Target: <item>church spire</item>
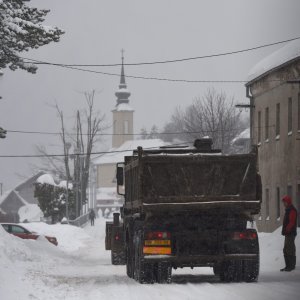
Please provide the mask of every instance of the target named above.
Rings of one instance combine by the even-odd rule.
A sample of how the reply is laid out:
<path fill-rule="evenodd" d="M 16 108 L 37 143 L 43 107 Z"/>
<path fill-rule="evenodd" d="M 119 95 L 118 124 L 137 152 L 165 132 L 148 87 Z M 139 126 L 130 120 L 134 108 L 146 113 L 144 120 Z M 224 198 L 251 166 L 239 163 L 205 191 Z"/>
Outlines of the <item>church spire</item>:
<path fill-rule="evenodd" d="M 128 91 L 125 79 L 124 64 L 124 51 L 123 49 L 121 50 L 122 56 L 122 61 L 121 72 L 119 88 L 116 92 L 115 94 L 117 98 L 117 106 L 122 103 L 129 103 L 129 100 L 130 92 Z"/>
<path fill-rule="evenodd" d="M 124 85 L 124 88 L 128 87 L 126 85 L 125 79 L 124 64 L 124 49 L 121 50 L 122 56 L 122 62 L 121 73 L 120 84 L 119 88 L 122 88 Z"/>

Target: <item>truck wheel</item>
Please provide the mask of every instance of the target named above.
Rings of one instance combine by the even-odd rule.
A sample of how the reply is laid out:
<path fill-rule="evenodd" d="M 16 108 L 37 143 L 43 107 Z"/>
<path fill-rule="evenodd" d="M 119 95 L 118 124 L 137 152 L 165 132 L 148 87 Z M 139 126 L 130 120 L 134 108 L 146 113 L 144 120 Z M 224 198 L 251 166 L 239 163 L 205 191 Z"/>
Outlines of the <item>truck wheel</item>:
<path fill-rule="evenodd" d="M 172 266 L 171 266 L 167 263 L 158 263 L 155 269 L 156 273 L 157 282 L 160 283 L 171 283 L 172 279 Z"/>
<path fill-rule="evenodd" d="M 129 240 L 127 244 L 126 251 L 126 272 L 128 277 L 130 278 L 134 278 L 134 262 L 131 249 L 130 250 L 130 245 L 128 245 L 130 242 Z"/>
<path fill-rule="evenodd" d="M 153 264 L 151 263 L 146 263 L 143 258 L 142 255 L 142 249 L 141 234 L 140 232 L 135 235 L 134 241 L 134 245 L 135 251 L 134 250 L 135 255 L 134 272 L 134 277 L 137 282 L 142 283 L 154 283 L 154 271 Z"/>
<path fill-rule="evenodd" d="M 217 276 L 219 276 L 221 271 L 221 265 L 219 264 L 214 264 L 213 269 L 214 274 Z"/>
<path fill-rule="evenodd" d="M 112 265 L 122 265 L 126 264 L 125 255 L 124 251 L 119 252 L 111 251 L 111 261 Z"/>
<path fill-rule="evenodd" d="M 239 260 L 235 261 L 226 261 L 222 263 L 220 271 L 220 277 L 221 281 L 230 282 L 234 282 L 232 281 L 238 282 L 242 280 L 243 278 L 243 261 Z"/>
<path fill-rule="evenodd" d="M 257 259 L 252 261 L 248 260 L 249 261 L 245 260 L 244 263 L 244 269 L 243 280 L 247 282 L 253 282 L 257 281 L 259 273 L 259 259 Z"/>

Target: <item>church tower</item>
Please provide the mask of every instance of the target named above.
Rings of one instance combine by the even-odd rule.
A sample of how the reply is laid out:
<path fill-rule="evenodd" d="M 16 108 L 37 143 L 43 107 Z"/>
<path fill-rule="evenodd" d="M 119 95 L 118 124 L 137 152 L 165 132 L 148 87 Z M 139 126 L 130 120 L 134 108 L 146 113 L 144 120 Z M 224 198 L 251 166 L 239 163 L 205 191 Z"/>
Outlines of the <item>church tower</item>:
<path fill-rule="evenodd" d="M 115 148 L 121 146 L 125 142 L 133 139 L 133 116 L 134 110 L 130 107 L 129 103 L 129 99 L 130 93 L 127 87 L 125 79 L 123 49 L 122 51 L 122 61 L 121 74 L 119 88 L 115 94 L 117 98 L 116 101 L 117 102 L 115 107 L 112 111 L 113 115 L 113 128 L 112 147 Z"/>

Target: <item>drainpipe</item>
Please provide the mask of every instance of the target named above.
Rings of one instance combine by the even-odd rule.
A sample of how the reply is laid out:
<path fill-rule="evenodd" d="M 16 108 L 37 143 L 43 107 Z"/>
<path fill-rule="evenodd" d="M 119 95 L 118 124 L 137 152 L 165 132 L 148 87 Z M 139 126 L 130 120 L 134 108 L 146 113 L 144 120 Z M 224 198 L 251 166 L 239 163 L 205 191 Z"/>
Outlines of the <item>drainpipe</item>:
<path fill-rule="evenodd" d="M 254 115 L 253 111 L 255 106 L 254 105 L 254 100 L 250 90 L 250 86 L 246 86 L 246 97 L 249 98 L 250 102 L 250 106 L 249 104 L 250 110 L 250 147 L 252 147 L 254 143 L 253 138 L 253 128 L 254 122 L 253 117 L 254 119 Z"/>

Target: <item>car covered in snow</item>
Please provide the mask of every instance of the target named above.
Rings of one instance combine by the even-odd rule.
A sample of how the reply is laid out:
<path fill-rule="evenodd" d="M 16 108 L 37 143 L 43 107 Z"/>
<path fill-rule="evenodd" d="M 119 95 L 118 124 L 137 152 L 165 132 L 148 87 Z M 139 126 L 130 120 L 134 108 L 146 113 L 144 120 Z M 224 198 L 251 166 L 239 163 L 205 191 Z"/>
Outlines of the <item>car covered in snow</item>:
<path fill-rule="evenodd" d="M 2 226 L 7 232 L 23 239 L 31 239 L 36 240 L 40 235 L 40 234 L 30 231 L 24 227 L 18 224 L 12 223 L 0 223 Z M 58 244 L 56 237 L 50 236 L 45 235 L 44 237 L 51 243 L 57 246 Z"/>

